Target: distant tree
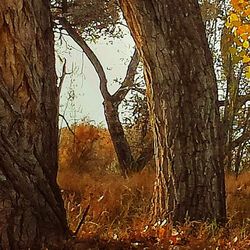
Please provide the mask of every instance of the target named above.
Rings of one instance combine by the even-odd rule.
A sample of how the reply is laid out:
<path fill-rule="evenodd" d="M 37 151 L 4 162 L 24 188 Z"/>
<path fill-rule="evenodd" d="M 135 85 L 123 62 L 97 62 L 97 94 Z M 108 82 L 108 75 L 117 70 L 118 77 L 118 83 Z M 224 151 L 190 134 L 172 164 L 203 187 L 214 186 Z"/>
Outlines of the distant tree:
<path fill-rule="evenodd" d="M 217 102 L 217 90 L 212 58 L 205 34 L 205 28 L 202 20 L 198 1 L 194 0 L 159 1 L 137 0 L 119 0 L 121 7 L 144 64 L 145 77 L 147 82 L 148 100 L 154 135 L 156 165 L 155 202 L 154 213 L 156 218 L 170 217 L 175 221 L 183 222 L 187 218 L 194 220 L 215 220 L 223 222 L 226 218 L 225 193 L 223 161 L 223 145 L 220 145 L 220 129 L 219 112 Z"/>
<path fill-rule="evenodd" d="M 58 120 L 58 90 L 56 84 L 54 49 L 54 39 L 51 22 L 49 1 L 34 0 L 21 1 L 1 0 L 0 6 L 0 131 L 0 249 L 62 249 L 61 245 L 69 233 L 63 203 L 59 189 L 56 183 L 57 167 Z"/>
<path fill-rule="evenodd" d="M 125 134 L 124 130 L 119 117 L 119 106 L 129 92 L 132 88 L 136 89 L 136 85 L 134 80 L 139 62 L 139 57 L 136 49 L 128 66 L 126 75 L 120 86 L 114 94 L 110 94 L 106 74 L 100 61 L 93 51 L 87 43 L 84 34 L 91 40 L 101 35 L 108 34 L 114 38 L 120 33 L 115 32 L 117 23 L 119 22 L 118 16 L 119 10 L 116 1 L 111 0 L 103 1 L 94 1 L 90 3 L 87 1 L 82 0 L 80 1 L 57 1 L 53 6 L 54 20 L 59 22 L 63 29 L 67 31 L 68 35 L 79 45 L 94 67 L 98 75 L 100 82 L 100 91 L 104 100 L 103 103 L 105 116 L 109 131 L 117 156 L 122 175 L 125 177 L 131 174 L 139 171 L 143 169 L 153 155 L 153 140 L 149 141 L 137 157 L 134 156 Z M 87 20 L 84 19 L 87 10 L 89 14 Z M 86 10 L 86 5 L 89 5 L 90 9 Z"/>

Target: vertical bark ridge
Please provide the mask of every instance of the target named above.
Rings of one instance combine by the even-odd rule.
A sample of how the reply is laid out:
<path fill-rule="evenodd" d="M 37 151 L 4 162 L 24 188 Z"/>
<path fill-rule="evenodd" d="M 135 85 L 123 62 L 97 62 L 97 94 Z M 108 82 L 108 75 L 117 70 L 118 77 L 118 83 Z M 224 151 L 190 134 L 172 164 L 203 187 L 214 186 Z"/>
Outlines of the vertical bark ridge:
<path fill-rule="evenodd" d="M 205 31 L 197 1 L 191 0 L 164 1 L 160 0 L 142 1 L 120 0 L 121 7 L 144 63 L 148 92 L 148 96 L 154 130 L 156 162 L 158 178 L 163 171 L 167 187 L 165 205 L 168 213 L 173 213 L 174 221 L 182 221 L 186 218 L 195 219 L 216 219 L 220 221 L 225 220 L 225 199 L 224 174 L 219 139 L 219 116 L 217 104 L 217 90 L 212 58 L 205 35 Z"/>
<path fill-rule="evenodd" d="M 56 183 L 57 166 L 58 116 L 58 96 L 56 82 L 53 33 L 49 5 L 49 1 L 39 0 L 35 2 L 30 0 L 25 1 L 3 0 L 0 4 L 0 133 L 0 246 L 4 249 L 40 249 L 49 245 L 52 249 L 62 244 L 68 233 L 65 213 L 59 189 Z"/>

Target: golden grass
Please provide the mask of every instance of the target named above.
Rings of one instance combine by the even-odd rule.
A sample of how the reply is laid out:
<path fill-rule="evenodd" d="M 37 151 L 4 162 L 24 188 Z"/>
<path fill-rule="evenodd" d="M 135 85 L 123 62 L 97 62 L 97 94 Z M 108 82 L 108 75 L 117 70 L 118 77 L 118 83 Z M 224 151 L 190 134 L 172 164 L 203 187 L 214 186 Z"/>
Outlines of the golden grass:
<path fill-rule="evenodd" d="M 229 218 L 229 222 L 235 226 L 233 227 L 241 227 L 250 232 L 250 172 L 243 172 L 237 179 L 236 177 L 232 175 L 228 175 L 226 178 L 227 201 L 228 214 Z"/>
<path fill-rule="evenodd" d="M 144 249 L 145 246 L 149 249 L 169 249 L 174 245 L 178 245 L 179 249 L 221 249 L 250 250 L 250 172 L 244 172 L 237 178 L 232 175 L 226 175 L 226 182 L 228 221 L 226 226 L 221 228 L 215 223 L 186 222 L 175 229 L 179 232 L 177 237 L 172 234 L 173 227 L 170 223 L 159 227 L 149 227 L 149 213 L 152 205 L 151 198 L 155 176 L 152 168 L 139 173 L 128 179 L 122 178 L 116 171 L 115 153 L 110 139 L 106 130 L 83 124 L 76 127 L 75 131 L 80 141 L 75 140 L 69 132 L 64 131 L 64 137 L 60 145 L 60 167 L 58 173 L 58 183 L 62 191 L 70 227 L 74 232 L 79 224 L 86 206 L 91 205 L 87 215 L 79 233 L 78 238 L 87 240 L 87 245 L 94 239 L 101 239 L 100 245 L 110 242 L 111 246 L 101 249 Z M 133 241 L 140 244 L 131 248 Z M 120 243 L 119 247 L 115 248 L 118 241 Z"/>
<path fill-rule="evenodd" d="M 84 210 L 90 203 L 90 209 L 80 230 L 78 237 L 84 239 L 92 239 L 97 237 L 103 240 L 109 241 L 118 240 L 125 242 L 133 240 L 144 241 L 151 244 L 157 239 L 167 248 L 172 240 L 173 236 L 171 235 L 172 225 L 165 225 L 162 227 L 145 230 L 148 223 L 151 200 L 152 189 L 154 178 L 154 173 L 146 170 L 126 180 L 117 174 L 105 173 L 105 170 L 102 175 L 81 174 L 72 173 L 69 171 L 61 175 L 61 182 L 64 188 L 63 195 L 68 216 L 68 220 L 72 230 L 75 230 L 82 216 Z M 228 216 L 229 220 L 225 228 L 220 228 L 215 224 L 188 222 L 178 228 L 179 232 L 183 232 L 179 239 L 192 249 L 202 249 L 207 246 L 216 247 L 221 247 L 217 249 L 250 249 L 250 241 L 249 237 L 250 231 L 250 172 L 247 172 L 240 175 L 237 179 L 233 176 L 226 176 Z"/>
<path fill-rule="evenodd" d="M 86 222 L 82 230 L 82 234 L 90 233 L 93 234 L 106 232 L 108 234 L 110 230 L 123 228 L 128 226 L 131 227 L 136 219 L 141 220 L 141 216 L 147 215 L 149 208 L 151 194 L 152 192 L 153 174 L 145 170 L 143 173 L 134 175 L 131 179 L 125 179 L 118 175 L 112 174 L 108 174 L 101 176 L 93 176 L 86 174 L 82 176 L 77 175 L 69 177 L 69 173 L 62 182 L 68 191 L 63 192 L 64 197 L 68 214 L 68 219 L 73 230 L 76 228 L 84 208 L 90 203 L 90 209 L 86 219 Z M 80 200 L 80 202 L 76 208 L 75 199 Z"/>

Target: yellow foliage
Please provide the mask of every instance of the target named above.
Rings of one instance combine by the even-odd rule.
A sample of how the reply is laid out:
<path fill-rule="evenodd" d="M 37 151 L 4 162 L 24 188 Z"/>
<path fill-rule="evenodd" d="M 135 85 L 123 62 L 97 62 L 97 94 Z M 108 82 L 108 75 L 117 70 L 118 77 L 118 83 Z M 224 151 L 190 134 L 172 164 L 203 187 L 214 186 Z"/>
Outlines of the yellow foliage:
<path fill-rule="evenodd" d="M 250 66 L 247 66 L 245 72 L 246 77 L 249 79 L 250 79 Z"/>
<path fill-rule="evenodd" d="M 233 9 L 229 14 L 228 17 L 226 24 L 226 27 L 230 29 L 238 35 L 244 40 L 243 42 L 250 38 L 250 23 L 249 25 L 250 17 L 250 2 L 247 0 L 231 0 L 231 2 Z"/>
<path fill-rule="evenodd" d="M 245 63 L 249 63 L 250 61 L 250 57 L 249 57 L 245 55 L 243 55 L 243 57 L 242 62 Z"/>
<path fill-rule="evenodd" d="M 229 37 L 230 41 L 223 41 L 224 44 L 228 44 L 229 49 L 228 47 L 227 51 L 231 54 L 232 62 L 234 64 L 241 62 L 245 64 L 249 63 L 250 59 L 249 49 L 250 45 L 249 43 L 250 37 L 250 1 L 246 0 L 231 0 L 232 10 L 229 14 L 225 26 L 228 31 L 227 37 Z M 245 72 L 245 75 L 248 79 L 250 76 L 249 72 L 247 69 Z M 223 45 L 225 48 L 227 46 Z M 223 56 L 226 58 L 226 55 Z"/>
<path fill-rule="evenodd" d="M 248 47 L 249 49 L 249 42 L 248 41 L 244 41 L 242 45 L 243 47 L 247 49 Z"/>

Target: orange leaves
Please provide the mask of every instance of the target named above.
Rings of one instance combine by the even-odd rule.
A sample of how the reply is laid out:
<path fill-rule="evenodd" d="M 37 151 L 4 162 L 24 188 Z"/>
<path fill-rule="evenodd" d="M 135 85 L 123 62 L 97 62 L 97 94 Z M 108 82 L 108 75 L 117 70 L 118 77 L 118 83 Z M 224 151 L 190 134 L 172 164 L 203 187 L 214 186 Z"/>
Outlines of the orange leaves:
<path fill-rule="evenodd" d="M 234 9 L 238 12 L 244 11 L 247 7 L 248 9 L 249 1 L 247 0 L 231 0 L 231 3 Z"/>
<path fill-rule="evenodd" d="M 238 27 L 235 31 L 236 35 L 238 35 L 243 41 L 247 41 L 248 37 L 249 39 L 250 29 L 250 25 L 248 24 L 242 24 L 242 25 Z"/>
<path fill-rule="evenodd" d="M 61 139 L 59 147 L 59 161 L 60 169 L 67 169 L 71 168 L 78 172 L 86 171 L 89 172 L 90 170 L 94 172 L 101 169 L 106 167 L 113 161 L 115 157 L 115 153 L 113 147 L 109 134 L 106 129 L 100 128 L 94 126 L 89 124 L 79 124 L 71 127 L 74 134 L 66 128 L 61 129 Z"/>
<path fill-rule="evenodd" d="M 231 56 L 233 64 L 238 64 L 240 61 L 244 64 L 249 64 L 250 60 L 250 0 L 231 0 L 232 9 L 228 16 L 227 20 L 225 24 L 225 28 L 229 30 L 227 36 L 228 40 L 223 41 L 224 44 L 229 42 L 231 43 L 225 46 L 230 47 L 228 50 Z M 245 68 L 245 76 L 250 79 L 250 70 L 249 66 Z"/>

